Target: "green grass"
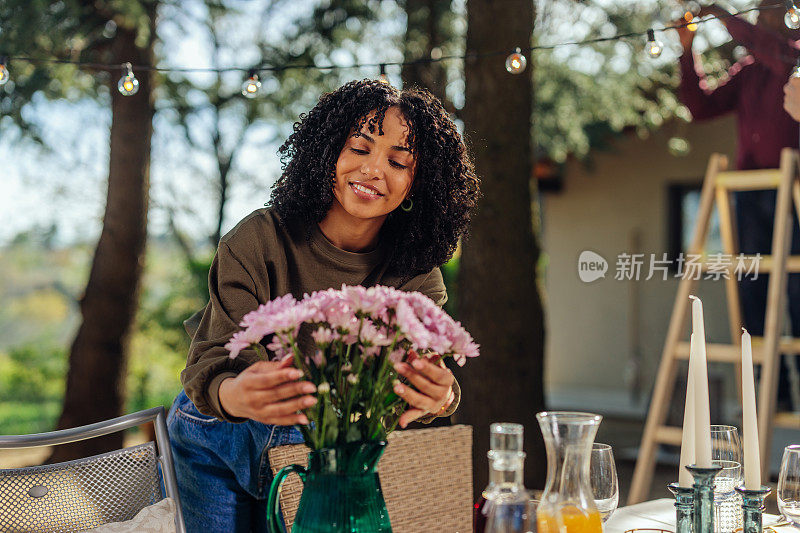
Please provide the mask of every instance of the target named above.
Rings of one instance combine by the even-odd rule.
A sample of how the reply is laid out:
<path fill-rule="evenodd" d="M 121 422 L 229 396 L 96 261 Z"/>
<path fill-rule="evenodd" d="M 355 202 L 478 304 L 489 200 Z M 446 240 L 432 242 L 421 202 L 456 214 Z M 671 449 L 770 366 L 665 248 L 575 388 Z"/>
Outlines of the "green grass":
<path fill-rule="evenodd" d="M 61 410 L 61 402 L 57 400 L 40 402 L 20 402 L 6 401 L 0 402 L 0 434 L 4 435 L 25 434 L 43 432 L 53 430 Z"/>

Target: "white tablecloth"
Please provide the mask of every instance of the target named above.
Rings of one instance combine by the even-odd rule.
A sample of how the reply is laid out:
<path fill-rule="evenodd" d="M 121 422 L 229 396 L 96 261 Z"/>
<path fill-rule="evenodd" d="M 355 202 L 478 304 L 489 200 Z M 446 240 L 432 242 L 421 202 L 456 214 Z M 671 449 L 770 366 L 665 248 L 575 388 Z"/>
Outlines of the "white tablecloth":
<path fill-rule="evenodd" d="M 604 526 L 604 533 L 623 533 L 628 530 L 638 528 L 648 528 L 668 530 L 674 532 L 675 528 L 675 516 L 674 499 L 668 498 L 663 498 L 620 508 L 616 511 Z M 765 527 L 777 522 L 778 515 L 764 514 L 762 522 Z M 787 526 L 775 529 L 782 533 L 798 532 L 794 528 Z"/>

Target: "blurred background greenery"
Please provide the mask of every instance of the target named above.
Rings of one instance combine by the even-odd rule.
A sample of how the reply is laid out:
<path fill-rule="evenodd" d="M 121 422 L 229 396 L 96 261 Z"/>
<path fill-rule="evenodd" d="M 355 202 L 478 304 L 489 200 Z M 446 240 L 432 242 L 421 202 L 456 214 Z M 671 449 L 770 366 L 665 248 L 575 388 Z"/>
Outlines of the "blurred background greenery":
<path fill-rule="evenodd" d="M 0 258 L 0 301 L 5 302 L 0 311 L 0 428 L 0 434 L 18 434 L 45 431 L 53 428 L 60 412 L 67 366 L 67 350 L 79 318 L 77 302 L 84 285 L 92 250 L 91 244 L 75 244 L 65 247 L 55 247 L 46 240 L 51 228 L 35 228 L 19 235 L 3 248 Z M 160 404 L 168 406 L 180 389 L 179 374 L 184 365 L 189 341 L 181 322 L 206 304 L 205 283 L 196 283 L 197 277 L 184 265 L 179 250 L 164 239 L 151 239 L 148 250 L 140 306 L 132 339 L 127 376 L 127 413 Z"/>

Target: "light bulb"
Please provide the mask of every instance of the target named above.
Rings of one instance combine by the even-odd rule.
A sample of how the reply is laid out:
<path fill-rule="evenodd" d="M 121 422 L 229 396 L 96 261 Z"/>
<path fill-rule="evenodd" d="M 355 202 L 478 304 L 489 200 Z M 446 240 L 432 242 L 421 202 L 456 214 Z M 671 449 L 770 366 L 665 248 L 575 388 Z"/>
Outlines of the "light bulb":
<path fill-rule="evenodd" d="M 520 48 L 516 48 L 514 52 L 509 55 L 506 59 L 505 63 L 505 67 L 508 72 L 512 74 L 518 74 L 522 73 L 525 69 L 527 65 L 527 61 L 525 57 L 521 52 Z"/>
<path fill-rule="evenodd" d="M 678 156 L 678 157 L 687 155 L 691 150 L 691 145 L 688 140 L 684 138 L 679 136 L 675 136 L 668 140 L 668 151 L 674 156 Z"/>
<path fill-rule="evenodd" d="M 242 95 L 248 98 L 255 98 L 261 86 L 261 82 L 260 82 L 257 74 L 251 73 L 247 80 L 243 83 L 242 88 Z"/>
<path fill-rule="evenodd" d="M 136 94 L 139 89 L 139 82 L 133 73 L 131 63 L 124 63 L 123 68 L 127 69 L 127 73 L 121 77 L 118 83 L 118 89 L 121 94 L 125 96 L 130 96 Z"/>
<path fill-rule="evenodd" d="M 787 11 L 784 17 L 784 22 L 787 27 L 791 29 L 796 29 L 800 28 L 800 13 L 796 8 L 792 0 L 786 0 L 786 7 Z"/>
<path fill-rule="evenodd" d="M 654 34 L 654 30 L 650 29 L 647 31 L 647 35 L 648 41 L 645 48 L 647 54 L 652 58 L 656 58 L 660 56 L 663 50 L 663 43 L 655 39 Z"/>
<path fill-rule="evenodd" d="M 691 11 L 687 11 L 684 15 L 684 20 L 689 23 L 686 27 L 689 31 L 695 32 L 698 28 L 698 24 L 693 22 L 696 19 Z"/>
<path fill-rule="evenodd" d="M 4 85 L 8 82 L 10 78 L 10 74 L 8 69 L 6 65 L 7 65 L 7 61 L 5 57 L 1 57 L 0 60 L 0 86 Z"/>

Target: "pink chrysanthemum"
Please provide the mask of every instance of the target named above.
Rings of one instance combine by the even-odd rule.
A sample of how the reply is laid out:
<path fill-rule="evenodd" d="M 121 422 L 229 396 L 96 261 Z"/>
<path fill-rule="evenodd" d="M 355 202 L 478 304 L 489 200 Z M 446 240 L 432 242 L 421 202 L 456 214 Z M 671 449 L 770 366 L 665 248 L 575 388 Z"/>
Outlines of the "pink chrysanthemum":
<path fill-rule="evenodd" d="M 332 330 L 321 325 L 318 329 L 311 333 L 311 335 L 317 345 L 325 347 L 335 340 L 337 338 L 337 334 Z"/>
<path fill-rule="evenodd" d="M 264 304 L 243 318 L 241 324 L 244 330 L 236 333 L 225 346 L 230 352 L 231 357 L 235 357 L 243 350 L 259 342 L 268 335 L 275 335 L 267 348 L 279 358 L 291 355 L 301 323 L 315 324 L 312 336 L 319 349 L 326 350 L 337 338 L 345 345 L 362 344 L 361 354 L 377 355 L 383 347 L 391 346 L 396 340 L 397 346 L 407 346 L 418 351 L 431 350 L 445 356 L 453 356 L 462 366 L 466 358 L 478 356 L 478 346 L 462 326 L 425 296 L 419 293 L 402 291 L 392 287 L 378 286 L 367 288 L 358 286 L 350 287 L 342 285 L 341 290 L 329 289 L 308 294 L 299 303 L 290 293 Z M 403 359 L 397 347 L 388 355 L 393 361 Z"/>

